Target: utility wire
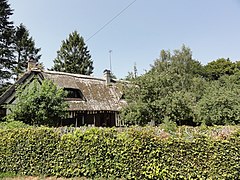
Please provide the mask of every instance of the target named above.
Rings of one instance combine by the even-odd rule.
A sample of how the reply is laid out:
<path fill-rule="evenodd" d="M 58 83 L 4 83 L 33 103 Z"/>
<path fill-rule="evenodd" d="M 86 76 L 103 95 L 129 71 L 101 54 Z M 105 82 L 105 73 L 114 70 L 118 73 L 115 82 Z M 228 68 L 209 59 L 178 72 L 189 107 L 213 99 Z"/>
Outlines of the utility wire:
<path fill-rule="evenodd" d="M 91 36 L 86 40 L 86 42 L 90 40 L 91 39 L 102 30 L 107 26 L 119 16 L 133 4 L 138 0 L 135 0 L 133 1 L 127 6 L 123 9 L 116 15 L 105 24 L 97 31 Z"/>

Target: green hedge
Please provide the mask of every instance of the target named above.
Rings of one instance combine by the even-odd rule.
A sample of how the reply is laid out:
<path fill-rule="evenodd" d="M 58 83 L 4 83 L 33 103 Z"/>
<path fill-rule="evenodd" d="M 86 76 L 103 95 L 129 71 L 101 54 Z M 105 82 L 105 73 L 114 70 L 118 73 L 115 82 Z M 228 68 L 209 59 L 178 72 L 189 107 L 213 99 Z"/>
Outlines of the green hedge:
<path fill-rule="evenodd" d="M 118 129 L 96 128 L 77 130 L 67 133 L 60 129 L 42 128 L 13 129 L 9 130 L 0 130 L 0 172 L 12 172 L 17 174 L 30 175 L 40 175 L 64 177 L 80 177 L 82 176 L 92 178 L 102 177 L 107 179 L 112 178 L 135 179 L 238 179 L 240 176 L 240 133 L 239 128 L 233 135 L 211 137 L 195 133 L 194 137 L 190 136 L 182 135 L 178 137 L 170 135 L 159 129 L 149 128 L 134 128 Z"/>

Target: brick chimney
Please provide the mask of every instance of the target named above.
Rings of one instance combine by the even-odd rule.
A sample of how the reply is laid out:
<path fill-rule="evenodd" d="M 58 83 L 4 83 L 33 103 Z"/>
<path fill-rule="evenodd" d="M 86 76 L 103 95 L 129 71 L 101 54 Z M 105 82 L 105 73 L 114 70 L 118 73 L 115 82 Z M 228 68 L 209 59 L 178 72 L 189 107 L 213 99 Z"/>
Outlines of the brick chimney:
<path fill-rule="evenodd" d="M 105 69 L 103 73 L 104 73 L 105 81 L 106 79 L 106 84 L 110 84 L 111 80 L 111 71 L 106 69 Z"/>
<path fill-rule="evenodd" d="M 27 71 L 29 71 L 35 68 L 36 68 L 37 64 L 37 62 L 34 58 L 30 58 L 30 61 L 29 59 L 28 64 Z"/>

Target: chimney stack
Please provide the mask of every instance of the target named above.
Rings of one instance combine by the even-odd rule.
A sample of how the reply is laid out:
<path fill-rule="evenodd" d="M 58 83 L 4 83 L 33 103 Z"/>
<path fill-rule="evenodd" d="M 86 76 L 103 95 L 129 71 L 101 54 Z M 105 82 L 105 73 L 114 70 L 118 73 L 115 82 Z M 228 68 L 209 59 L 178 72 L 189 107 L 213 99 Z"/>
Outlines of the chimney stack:
<path fill-rule="evenodd" d="M 106 84 L 110 84 L 111 80 L 111 71 L 106 69 L 104 71 L 104 75 L 106 82 Z"/>
<path fill-rule="evenodd" d="M 30 61 L 29 59 L 28 64 L 27 71 L 29 71 L 35 68 L 36 68 L 37 64 L 37 62 L 34 58 L 30 58 Z"/>

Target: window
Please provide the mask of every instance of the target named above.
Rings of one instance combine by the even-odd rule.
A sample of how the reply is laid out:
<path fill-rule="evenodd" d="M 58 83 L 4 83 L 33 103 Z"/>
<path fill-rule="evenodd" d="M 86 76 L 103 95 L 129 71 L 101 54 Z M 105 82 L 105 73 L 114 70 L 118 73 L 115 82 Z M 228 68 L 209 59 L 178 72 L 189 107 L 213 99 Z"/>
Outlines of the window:
<path fill-rule="evenodd" d="M 66 101 L 67 100 L 85 100 L 85 99 L 82 93 L 79 89 L 69 88 L 64 88 L 64 89 L 67 93 Z"/>
<path fill-rule="evenodd" d="M 122 94 L 120 100 L 125 100 L 125 94 Z"/>

